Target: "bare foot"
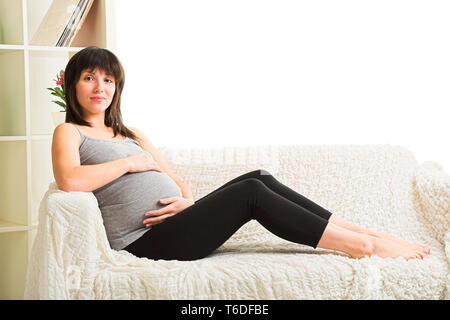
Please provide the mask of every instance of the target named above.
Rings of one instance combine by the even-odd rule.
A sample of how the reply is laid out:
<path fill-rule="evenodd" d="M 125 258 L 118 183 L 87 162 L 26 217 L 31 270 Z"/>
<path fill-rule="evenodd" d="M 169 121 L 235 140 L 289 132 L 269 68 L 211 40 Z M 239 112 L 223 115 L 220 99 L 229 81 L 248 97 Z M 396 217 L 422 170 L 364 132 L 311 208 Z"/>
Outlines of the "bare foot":
<path fill-rule="evenodd" d="M 382 258 L 390 257 L 395 258 L 400 256 L 408 260 L 417 258 L 422 259 L 426 254 L 420 249 L 415 249 L 408 245 L 403 245 L 395 241 L 388 239 L 370 236 L 368 237 L 361 247 L 349 253 L 353 258 L 361 258 L 365 256 L 377 255 Z"/>
<path fill-rule="evenodd" d="M 425 246 L 418 244 L 412 243 L 398 238 L 386 233 L 374 231 L 354 224 L 347 221 L 334 214 L 330 217 L 330 222 L 339 226 L 358 233 L 375 237 L 390 240 L 398 244 L 398 245 L 405 246 L 409 247 L 414 250 L 421 250 L 422 254 L 427 255 L 430 253 L 430 249 Z"/>
<path fill-rule="evenodd" d="M 369 230 L 368 234 L 376 237 L 389 240 L 394 242 L 398 244 L 398 245 L 405 246 L 409 247 L 414 250 L 420 251 L 422 254 L 427 255 L 430 253 L 430 249 L 427 247 L 423 245 L 409 242 L 401 239 L 389 234 L 375 231 L 371 230 Z"/>

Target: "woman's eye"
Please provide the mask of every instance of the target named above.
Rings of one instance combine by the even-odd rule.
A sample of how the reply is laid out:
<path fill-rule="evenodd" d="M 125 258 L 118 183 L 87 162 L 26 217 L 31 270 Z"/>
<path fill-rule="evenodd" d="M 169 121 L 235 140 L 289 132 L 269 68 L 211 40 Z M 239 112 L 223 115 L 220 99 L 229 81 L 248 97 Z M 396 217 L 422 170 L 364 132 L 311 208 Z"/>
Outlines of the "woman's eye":
<path fill-rule="evenodd" d="M 87 76 L 83 79 L 86 80 L 90 80 L 94 78 L 91 76 Z M 104 81 L 111 83 L 113 83 L 113 80 L 111 79 L 107 79 Z"/>

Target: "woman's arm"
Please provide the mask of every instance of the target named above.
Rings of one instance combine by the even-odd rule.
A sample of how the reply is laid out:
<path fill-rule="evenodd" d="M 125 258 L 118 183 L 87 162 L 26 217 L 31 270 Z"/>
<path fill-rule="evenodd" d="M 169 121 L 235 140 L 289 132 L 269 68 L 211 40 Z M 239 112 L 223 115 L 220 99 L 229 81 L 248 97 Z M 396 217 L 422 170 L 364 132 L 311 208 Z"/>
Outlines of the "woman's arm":
<path fill-rule="evenodd" d="M 67 192 L 74 191 L 79 191 L 86 192 L 94 190 L 116 179 L 126 173 L 130 170 L 130 163 L 128 158 L 121 159 L 94 165 L 80 165 L 80 157 L 79 153 L 80 137 L 74 126 L 68 123 L 64 123 L 55 127 L 52 143 L 52 160 L 54 177 L 59 189 Z"/>
<path fill-rule="evenodd" d="M 99 188 L 118 178 L 128 172 L 141 172 L 151 170 L 162 171 L 157 162 L 149 157 L 143 152 L 131 155 L 125 158 L 94 165 L 80 165 L 79 144 L 80 146 L 80 136 L 75 127 L 68 123 L 63 123 L 55 128 L 52 144 L 52 155 L 53 173 L 59 189 L 68 192 L 72 191 L 89 192 Z"/>
<path fill-rule="evenodd" d="M 135 134 L 142 140 L 138 141 L 143 149 L 144 150 L 150 153 L 155 161 L 159 164 L 160 168 L 170 177 L 173 179 L 180 188 L 184 198 L 194 200 L 192 192 L 190 188 L 183 182 L 180 179 L 174 172 L 170 166 L 168 162 L 164 157 L 151 142 L 140 130 L 134 127 L 127 126 L 128 129 L 132 130 L 134 134 Z"/>

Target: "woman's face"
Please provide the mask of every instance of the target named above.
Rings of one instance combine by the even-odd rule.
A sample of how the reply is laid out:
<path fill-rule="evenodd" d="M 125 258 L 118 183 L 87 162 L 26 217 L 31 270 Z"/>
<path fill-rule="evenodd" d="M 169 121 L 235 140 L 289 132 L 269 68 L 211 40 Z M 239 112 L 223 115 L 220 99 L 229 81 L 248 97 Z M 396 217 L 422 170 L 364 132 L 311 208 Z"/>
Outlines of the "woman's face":
<path fill-rule="evenodd" d="M 115 91 L 115 80 L 113 76 L 105 74 L 105 72 L 96 68 L 90 74 L 89 70 L 83 70 L 76 86 L 76 93 L 78 101 L 83 109 L 83 115 L 86 116 L 102 113 L 108 108 L 112 101 Z"/>

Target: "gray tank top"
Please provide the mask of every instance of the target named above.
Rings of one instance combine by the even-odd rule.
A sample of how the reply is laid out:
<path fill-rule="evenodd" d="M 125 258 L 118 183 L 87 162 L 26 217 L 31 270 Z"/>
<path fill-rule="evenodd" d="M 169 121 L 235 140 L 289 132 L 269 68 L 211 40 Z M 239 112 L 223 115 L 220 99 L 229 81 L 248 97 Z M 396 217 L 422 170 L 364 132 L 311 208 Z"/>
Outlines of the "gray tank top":
<path fill-rule="evenodd" d="M 145 212 L 165 207 L 158 201 L 163 198 L 178 196 L 182 197 L 181 191 L 177 184 L 165 173 L 153 170 L 137 173 L 127 173 L 92 192 L 97 198 L 108 240 L 112 249 L 121 250 L 150 230 L 151 227 L 146 228 L 143 223 Z M 151 154 L 142 149 L 137 141 L 130 138 L 118 141 L 107 140 L 86 136 L 76 127 L 80 134 L 81 140 L 79 149 L 81 165 L 99 164 L 123 158 L 136 153 L 143 152 L 151 158 Z"/>

